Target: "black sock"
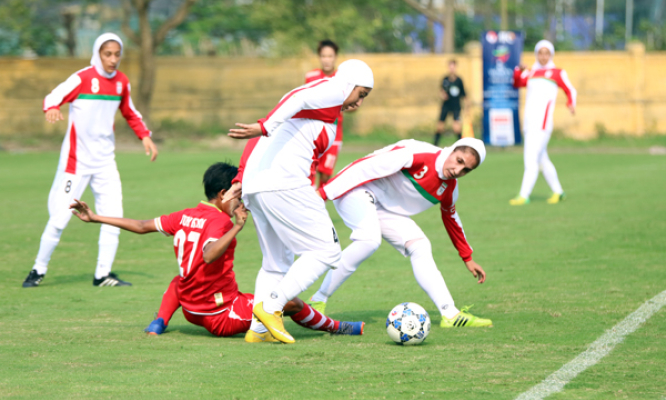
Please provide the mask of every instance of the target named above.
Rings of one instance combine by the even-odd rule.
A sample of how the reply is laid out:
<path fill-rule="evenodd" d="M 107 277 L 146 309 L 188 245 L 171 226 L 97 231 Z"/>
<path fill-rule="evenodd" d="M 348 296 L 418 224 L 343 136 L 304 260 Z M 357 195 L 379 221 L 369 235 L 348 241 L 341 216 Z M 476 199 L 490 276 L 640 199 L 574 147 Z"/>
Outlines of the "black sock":
<path fill-rule="evenodd" d="M 437 132 L 436 132 L 434 136 L 434 145 L 437 147 L 441 137 L 441 133 Z"/>

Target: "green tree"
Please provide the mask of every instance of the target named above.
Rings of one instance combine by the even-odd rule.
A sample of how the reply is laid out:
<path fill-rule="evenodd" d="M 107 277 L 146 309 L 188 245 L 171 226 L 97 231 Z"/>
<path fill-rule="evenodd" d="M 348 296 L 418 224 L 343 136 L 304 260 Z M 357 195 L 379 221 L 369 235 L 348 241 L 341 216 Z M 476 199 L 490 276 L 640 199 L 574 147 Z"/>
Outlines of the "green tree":
<path fill-rule="evenodd" d="M 0 3 L 0 55 L 20 55 L 30 51 L 40 56 L 56 54 L 58 39 L 56 31 L 60 23 L 57 6 L 58 1 L 36 0 L 5 0 Z"/>

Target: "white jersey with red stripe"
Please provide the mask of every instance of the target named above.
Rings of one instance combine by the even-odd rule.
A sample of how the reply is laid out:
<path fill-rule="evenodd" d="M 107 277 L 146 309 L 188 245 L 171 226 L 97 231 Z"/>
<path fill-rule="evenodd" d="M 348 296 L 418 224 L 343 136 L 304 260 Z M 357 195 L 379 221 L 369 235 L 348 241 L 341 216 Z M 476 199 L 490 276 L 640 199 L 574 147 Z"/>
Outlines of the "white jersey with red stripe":
<path fill-rule="evenodd" d="M 57 109 L 64 103 L 70 102 L 68 128 L 62 147 L 59 169 L 71 174 L 86 174 L 93 173 L 114 164 L 115 160 L 114 116 L 118 108 L 139 139 L 152 135 L 143 122 L 140 113 L 135 109 L 130 96 L 130 84 L 128 78 L 118 70 L 113 78 L 102 77 L 92 65 L 75 73 L 59 85 L 44 99 L 43 110 Z"/>
<path fill-rule="evenodd" d="M 243 175 L 243 193 L 248 194 L 260 192 L 294 189 L 311 185 L 310 177 L 312 163 L 334 143 L 336 132 L 335 121 L 340 113 L 345 96 L 339 85 L 332 84 L 329 79 L 323 79 L 302 86 L 293 90 L 284 96 L 275 108 L 264 118 L 259 120 L 263 135 L 247 160 Z"/>
<path fill-rule="evenodd" d="M 362 186 L 372 192 L 381 206 L 388 211 L 405 216 L 412 216 L 439 204 L 444 225 L 454 245 L 465 262 L 471 260 L 472 249 L 466 239 L 461 221 L 455 209 L 455 204 L 458 198 L 458 179 L 444 179 L 442 173 L 444 162 L 453 149 L 447 148 L 443 149 L 427 143 L 411 139 L 402 141 L 379 150 L 350 164 L 318 190 L 324 199 L 336 200 L 355 188 Z"/>
<path fill-rule="evenodd" d="M 553 126 L 553 113 L 559 87 L 564 91 L 568 99 L 567 106 L 573 105 L 575 108 L 577 92 L 569 80 L 567 74 L 563 69 L 553 68 L 544 68 L 533 70 L 521 70 L 517 67 L 514 71 L 514 87 L 527 87 L 523 126 L 525 133 L 540 131 L 552 132 Z"/>

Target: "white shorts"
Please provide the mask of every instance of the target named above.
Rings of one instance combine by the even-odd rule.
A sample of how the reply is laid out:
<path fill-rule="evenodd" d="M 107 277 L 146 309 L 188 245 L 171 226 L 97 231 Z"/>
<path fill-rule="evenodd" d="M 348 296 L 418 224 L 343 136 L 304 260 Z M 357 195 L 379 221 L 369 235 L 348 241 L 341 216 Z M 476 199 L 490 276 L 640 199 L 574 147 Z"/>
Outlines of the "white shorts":
<path fill-rule="evenodd" d="M 337 211 L 345 223 L 353 231 L 349 239 L 373 241 L 380 244 L 382 237 L 404 256 L 407 256 L 405 244 L 413 240 L 426 238 L 425 234 L 417 224 L 409 217 L 394 213 L 385 209 L 379 204 L 371 191 L 362 186 L 351 191 L 333 202 Z"/>
<path fill-rule="evenodd" d="M 64 229 L 72 217 L 72 213 L 69 207 L 73 202 L 73 198 L 80 199 L 87 186 L 90 185 L 95 199 L 95 207 L 96 213 L 103 216 L 118 217 L 123 217 L 122 196 L 122 188 L 119 174 L 115 164 L 92 174 L 83 175 L 67 173 L 61 170 L 57 172 L 48 198 L 49 222 L 58 229 Z"/>
<path fill-rule="evenodd" d="M 341 250 L 336 231 L 325 207 L 324 201 L 319 197 L 311 186 L 307 186 L 291 190 L 263 192 L 242 195 L 245 205 L 251 212 L 263 256 L 262 268 L 269 272 L 277 272 L 285 274 L 293 264 L 294 256 L 302 256 L 307 252 L 323 263 L 333 268 L 337 268 L 341 255 Z"/>

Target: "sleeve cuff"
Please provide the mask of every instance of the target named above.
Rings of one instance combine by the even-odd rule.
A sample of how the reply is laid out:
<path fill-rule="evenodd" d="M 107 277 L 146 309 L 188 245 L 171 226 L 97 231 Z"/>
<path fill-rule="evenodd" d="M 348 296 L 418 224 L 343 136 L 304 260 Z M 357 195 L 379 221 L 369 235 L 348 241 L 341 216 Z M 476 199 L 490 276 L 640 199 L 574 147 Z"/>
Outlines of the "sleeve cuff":
<path fill-rule="evenodd" d="M 328 198 L 323 186 L 316 190 L 318 191 L 323 200 L 328 200 Z"/>
<path fill-rule="evenodd" d="M 266 118 L 262 118 L 257 121 L 259 123 L 262 133 L 263 136 L 268 136 L 268 133 L 264 125 L 264 123 L 267 119 Z"/>
<path fill-rule="evenodd" d="M 473 259 L 471 255 L 467 257 L 464 257 L 462 258 L 464 262 L 468 262 L 473 260 L 471 259 Z"/>
<path fill-rule="evenodd" d="M 52 106 L 42 111 L 45 113 L 50 110 L 53 109 L 59 109 L 59 106 L 56 105 Z"/>

